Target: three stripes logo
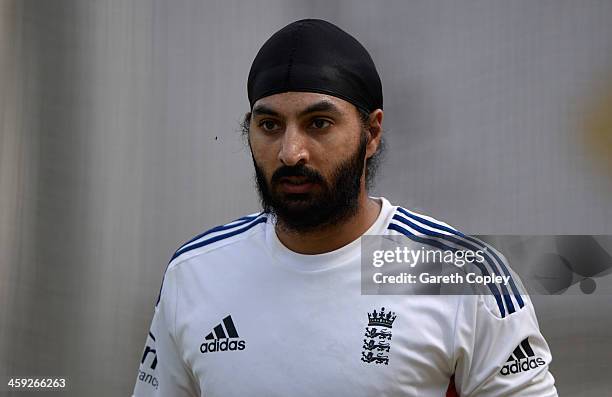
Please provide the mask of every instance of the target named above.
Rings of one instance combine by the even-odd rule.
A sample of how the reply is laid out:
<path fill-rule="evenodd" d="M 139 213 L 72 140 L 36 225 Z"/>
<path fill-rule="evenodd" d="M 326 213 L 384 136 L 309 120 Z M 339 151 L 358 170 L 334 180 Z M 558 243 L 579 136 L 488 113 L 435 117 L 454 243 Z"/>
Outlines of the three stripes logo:
<path fill-rule="evenodd" d="M 501 375 L 505 376 L 531 370 L 545 364 L 545 361 L 540 357 L 536 357 L 534 352 L 529 343 L 528 338 L 526 338 L 514 349 L 513 353 L 509 357 L 505 365 L 500 370 Z"/>
<path fill-rule="evenodd" d="M 212 332 L 211 332 L 205 337 L 205 341 L 201 344 L 200 349 L 201 353 L 206 353 L 222 351 L 229 351 L 244 350 L 246 346 L 246 341 L 239 339 L 239 336 L 230 314 L 228 316 L 223 319 L 221 323 L 214 327 Z"/>

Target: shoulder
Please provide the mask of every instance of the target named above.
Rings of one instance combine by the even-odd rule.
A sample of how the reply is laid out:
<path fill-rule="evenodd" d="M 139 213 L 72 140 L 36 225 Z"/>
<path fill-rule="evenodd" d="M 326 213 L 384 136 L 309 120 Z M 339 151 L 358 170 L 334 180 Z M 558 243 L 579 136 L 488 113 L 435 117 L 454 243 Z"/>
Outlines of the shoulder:
<path fill-rule="evenodd" d="M 452 226 L 428 215 L 409 210 L 398 205 L 387 228 L 393 231 L 403 235 L 418 243 L 446 251 L 456 252 L 461 251 L 477 251 L 481 253 L 483 261 L 474 263 L 473 269 L 481 275 L 503 278 L 508 281 L 497 284 L 489 284 L 485 295 L 481 296 L 479 300 L 483 301 L 494 316 L 504 318 L 523 309 L 530 303 L 520 279 L 512 269 L 504 256 L 491 245 Z"/>
<path fill-rule="evenodd" d="M 156 308 L 159 304 L 162 296 L 167 289 L 167 280 L 181 264 L 193 258 L 200 257 L 208 253 L 236 244 L 264 231 L 264 226 L 267 221 L 267 214 L 263 213 L 253 213 L 224 224 L 213 227 L 199 234 L 183 244 L 175 251 L 167 265 L 161 284 L 156 303 Z"/>
<path fill-rule="evenodd" d="M 181 245 L 174 253 L 170 259 L 167 271 L 172 269 L 188 259 L 206 254 L 215 250 L 235 244 L 263 231 L 268 218 L 267 214 L 261 212 L 247 215 L 234 220 L 230 222 L 213 227 L 197 235 Z"/>
<path fill-rule="evenodd" d="M 413 236 L 428 237 L 426 236 L 437 237 L 444 235 L 452 236 L 459 235 L 463 235 L 463 233 L 446 223 L 428 215 L 410 210 L 404 207 L 395 205 L 393 215 L 389 224 L 388 229 L 396 231 L 409 237 Z"/>

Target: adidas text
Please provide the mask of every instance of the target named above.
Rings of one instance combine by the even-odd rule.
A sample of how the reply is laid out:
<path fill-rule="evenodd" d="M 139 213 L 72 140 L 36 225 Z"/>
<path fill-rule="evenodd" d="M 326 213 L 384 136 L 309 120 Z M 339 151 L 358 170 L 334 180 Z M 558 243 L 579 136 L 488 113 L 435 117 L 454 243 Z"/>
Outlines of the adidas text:
<path fill-rule="evenodd" d="M 531 370 L 536 368 L 542 365 L 545 365 L 545 361 L 542 358 L 538 357 L 534 358 L 525 359 L 521 361 L 514 361 L 513 363 L 504 365 L 500 371 L 501 375 L 505 376 Z"/>
<path fill-rule="evenodd" d="M 220 351 L 229 351 L 244 350 L 246 346 L 246 341 L 242 340 L 238 340 L 224 339 L 220 340 L 216 339 L 202 344 L 201 343 L 200 350 L 202 353 L 206 353 Z"/>

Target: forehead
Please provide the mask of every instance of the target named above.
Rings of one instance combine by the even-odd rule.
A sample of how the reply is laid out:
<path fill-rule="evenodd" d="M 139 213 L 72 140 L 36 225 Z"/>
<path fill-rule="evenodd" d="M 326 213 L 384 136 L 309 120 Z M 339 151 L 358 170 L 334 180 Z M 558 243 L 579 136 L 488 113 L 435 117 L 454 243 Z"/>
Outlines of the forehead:
<path fill-rule="evenodd" d="M 333 96 L 319 93 L 307 92 L 284 92 L 261 98 L 255 102 L 252 110 L 255 116 L 261 110 L 265 110 L 266 113 L 271 110 L 279 114 L 287 116 L 292 115 L 297 115 L 310 108 L 316 110 L 336 112 L 343 114 L 350 114 L 356 112 L 355 106 L 349 102 Z"/>

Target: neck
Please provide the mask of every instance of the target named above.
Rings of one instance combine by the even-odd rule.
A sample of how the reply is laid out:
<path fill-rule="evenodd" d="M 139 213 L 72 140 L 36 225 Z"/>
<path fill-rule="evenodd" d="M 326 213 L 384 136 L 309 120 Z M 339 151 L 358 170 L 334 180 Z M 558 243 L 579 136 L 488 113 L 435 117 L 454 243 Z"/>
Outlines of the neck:
<path fill-rule="evenodd" d="M 278 238 L 286 247 L 295 252 L 302 254 L 319 254 L 332 251 L 342 247 L 353 241 L 365 233 L 372 225 L 376 220 L 381 210 L 381 204 L 375 200 L 368 197 L 366 191 L 362 190 L 359 199 L 358 209 L 355 215 L 340 224 L 329 225 L 315 231 L 304 233 L 292 231 L 278 226 L 275 228 Z"/>

